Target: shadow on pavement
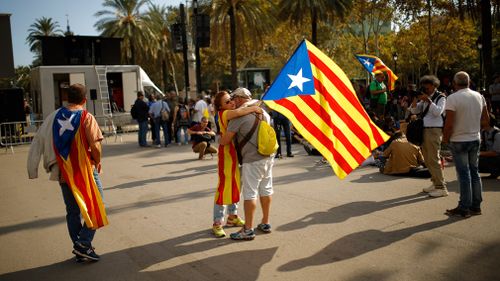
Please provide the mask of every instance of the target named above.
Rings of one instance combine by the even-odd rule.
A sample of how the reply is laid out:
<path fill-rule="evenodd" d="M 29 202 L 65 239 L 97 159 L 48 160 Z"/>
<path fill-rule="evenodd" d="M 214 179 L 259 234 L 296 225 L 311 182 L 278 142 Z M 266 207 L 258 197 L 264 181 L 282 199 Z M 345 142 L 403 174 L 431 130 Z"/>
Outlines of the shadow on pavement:
<path fill-rule="evenodd" d="M 447 220 L 435 221 L 415 226 L 392 231 L 368 230 L 347 235 L 335 241 L 317 253 L 309 257 L 292 261 L 283 265 L 278 268 L 279 271 L 290 271 L 299 270 L 303 268 L 311 266 L 329 264 L 353 258 L 387 246 L 393 243 L 400 241 L 420 232 L 432 230 L 455 222 L 461 219 L 457 218 L 448 218 Z"/>
<path fill-rule="evenodd" d="M 288 231 L 300 229 L 316 224 L 330 224 L 343 222 L 351 218 L 360 216 L 390 208 L 408 204 L 416 203 L 421 201 L 431 199 L 426 195 L 420 194 L 406 196 L 377 202 L 378 201 L 365 201 L 353 202 L 334 207 L 324 212 L 316 212 L 306 216 L 296 221 L 282 225 L 277 228 L 278 231 Z"/>
<path fill-rule="evenodd" d="M 384 182 L 396 180 L 400 179 L 411 178 L 409 177 L 393 176 L 389 175 L 385 175 L 379 172 L 378 169 L 374 169 L 374 172 L 369 174 L 365 174 L 361 175 L 359 179 L 358 179 L 351 180 L 351 182 L 358 183 L 369 183 Z M 421 179 L 424 180 L 428 181 L 428 179 Z M 417 179 L 419 178 L 414 178 Z"/>
<path fill-rule="evenodd" d="M 101 261 L 94 263 L 89 262 L 81 264 L 75 262 L 73 258 L 49 265 L 0 275 L 0 280 L 151 280 L 231 280 L 237 276 L 237 280 L 258 280 L 261 267 L 270 261 L 277 251 L 277 247 L 265 249 L 238 251 L 192 261 L 184 256 L 190 255 L 222 247 L 229 244 L 236 243 L 227 239 L 221 240 L 213 239 L 208 230 L 204 230 L 160 242 L 135 247 L 101 255 Z M 241 266 L 243 261 L 246 266 Z"/>
<path fill-rule="evenodd" d="M 175 176 L 167 176 L 156 178 L 151 178 L 143 180 L 131 181 L 120 184 L 114 186 L 103 188 L 104 190 L 123 189 L 140 187 L 149 184 L 161 182 L 173 181 L 188 178 L 193 178 L 198 176 L 202 176 L 206 174 L 211 174 L 216 172 L 216 165 L 207 165 L 209 166 L 188 168 L 178 171 L 170 172 L 173 173 L 177 173 L 189 171 L 194 171 L 190 174 L 186 174 Z"/>
<path fill-rule="evenodd" d="M 213 189 L 207 189 L 205 190 L 197 191 L 180 194 L 163 198 L 142 201 L 110 207 L 106 209 L 107 214 L 110 215 L 134 209 L 145 208 L 188 200 L 206 197 L 213 195 Z M 49 227 L 54 225 L 66 223 L 65 216 L 61 215 L 60 217 L 55 217 L 35 220 L 18 224 L 0 227 L 0 236 L 6 234 L 18 231 L 31 229 L 35 229 Z"/>

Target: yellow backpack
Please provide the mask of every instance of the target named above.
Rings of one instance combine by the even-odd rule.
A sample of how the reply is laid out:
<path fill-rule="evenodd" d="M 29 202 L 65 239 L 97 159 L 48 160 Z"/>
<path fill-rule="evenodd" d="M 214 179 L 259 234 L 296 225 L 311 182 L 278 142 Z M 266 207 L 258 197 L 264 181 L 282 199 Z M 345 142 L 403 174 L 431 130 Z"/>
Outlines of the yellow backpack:
<path fill-rule="evenodd" d="M 259 154 L 266 156 L 270 156 L 276 152 L 279 146 L 278 146 L 276 134 L 274 129 L 266 122 L 261 120 L 260 123 L 257 134 L 257 146 Z"/>
<path fill-rule="evenodd" d="M 235 143 L 239 162 L 241 165 L 242 161 L 241 151 L 242 149 L 250 139 L 253 134 L 258 127 L 257 136 L 257 144 L 255 144 L 257 147 L 258 153 L 264 156 L 270 156 L 276 152 L 278 148 L 278 145 L 275 130 L 266 122 L 261 120 L 260 114 L 255 116 L 255 121 L 251 129 L 241 142 L 237 142 L 237 138 L 235 139 L 236 145 Z"/>

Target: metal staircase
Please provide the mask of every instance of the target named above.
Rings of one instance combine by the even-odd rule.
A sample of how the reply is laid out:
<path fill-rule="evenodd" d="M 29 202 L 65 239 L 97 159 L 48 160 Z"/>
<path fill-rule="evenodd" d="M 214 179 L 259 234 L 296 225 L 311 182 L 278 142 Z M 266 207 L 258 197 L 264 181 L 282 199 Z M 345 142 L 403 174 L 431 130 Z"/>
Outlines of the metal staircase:
<path fill-rule="evenodd" d="M 104 119 L 104 128 L 106 128 L 106 134 L 115 136 L 115 143 L 118 137 L 116 127 L 114 124 L 113 119 L 112 103 L 110 99 L 109 92 L 107 77 L 107 66 L 99 66 L 95 65 L 94 67 L 96 72 L 98 83 L 102 112 L 102 116 Z"/>

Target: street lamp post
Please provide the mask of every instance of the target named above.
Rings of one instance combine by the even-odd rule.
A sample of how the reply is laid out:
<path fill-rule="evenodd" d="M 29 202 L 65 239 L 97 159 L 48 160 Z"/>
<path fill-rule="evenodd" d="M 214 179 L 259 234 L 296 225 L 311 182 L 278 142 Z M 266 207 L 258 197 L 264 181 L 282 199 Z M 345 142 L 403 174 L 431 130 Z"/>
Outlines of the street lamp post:
<path fill-rule="evenodd" d="M 392 55 L 394 63 L 394 72 L 396 75 L 397 71 L 397 64 L 398 56 L 397 52 L 394 52 Z"/>
<path fill-rule="evenodd" d="M 479 90 L 482 90 L 483 86 L 482 82 L 484 81 L 483 72 L 483 67 L 482 50 L 482 46 L 483 48 L 481 36 L 479 36 L 476 42 L 479 54 L 479 77 L 478 86 Z"/>

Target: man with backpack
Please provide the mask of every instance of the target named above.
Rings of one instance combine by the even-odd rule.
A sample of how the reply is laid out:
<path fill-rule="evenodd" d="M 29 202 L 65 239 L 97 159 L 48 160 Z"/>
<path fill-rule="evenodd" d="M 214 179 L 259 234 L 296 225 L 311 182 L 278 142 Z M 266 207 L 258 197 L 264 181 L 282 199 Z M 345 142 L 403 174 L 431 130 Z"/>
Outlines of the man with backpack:
<path fill-rule="evenodd" d="M 234 138 L 236 141 L 237 150 L 240 150 L 242 167 L 241 178 L 242 196 L 244 200 L 245 224 L 240 231 L 230 234 L 231 239 L 236 240 L 254 240 L 255 234 L 253 224 L 257 203 L 257 197 L 259 197 L 261 205 L 263 217 L 260 224 L 258 224 L 257 229 L 265 233 L 271 233 L 271 226 L 269 222 L 269 217 L 271 202 L 273 192 L 272 179 L 272 169 L 274 162 L 274 154 L 266 155 L 259 153 L 258 141 L 258 131 L 255 125 L 264 122 L 270 123 L 270 116 L 264 111 L 262 117 L 251 114 L 234 119 L 229 122 L 228 129 L 221 139 L 220 144 L 229 144 Z M 247 88 L 237 88 L 232 95 L 232 99 L 235 101 L 236 107 L 240 107 L 251 100 L 251 94 Z M 277 137 L 273 136 L 274 140 Z"/>
<path fill-rule="evenodd" d="M 137 98 L 131 110 L 131 114 L 133 119 L 137 120 L 139 126 L 138 137 L 138 142 L 140 147 L 148 147 L 146 137 L 148 130 L 148 126 L 149 108 L 148 104 L 144 100 L 144 93 L 140 90 L 137 94 Z"/>
<path fill-rule="evenodd" d="M 440 164 L 440 151 L 444 124 L 443 115 L 446 103 L 446 96 L 437 90 L 440 84 L 439 79 L 433 75 L 427 75 L 420 78 L 421 91 L 418 95 L 412 102 L 410 108 L 411 114 L 421 114 L 423 121 L 423 136 L 422 151 L 425 163 L 431 174 L 432 186 L 423 189 L 423 192 L 427 193 L 432 197 L 440 197 L 447 196 L 448 194 L 444 177 L 443 170 Z"/>
<path fill-rule="evenodd" d="M 173 130 L 176 135 L 178 145 L 187 144 L 189 139 L 187 131 L 191 123 L 190 112 L 183 99 L 179 96 L 177 105 L 174 109 L 172 125 Z"/>

